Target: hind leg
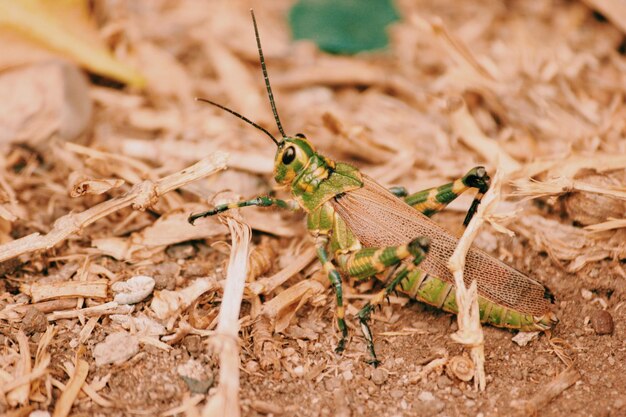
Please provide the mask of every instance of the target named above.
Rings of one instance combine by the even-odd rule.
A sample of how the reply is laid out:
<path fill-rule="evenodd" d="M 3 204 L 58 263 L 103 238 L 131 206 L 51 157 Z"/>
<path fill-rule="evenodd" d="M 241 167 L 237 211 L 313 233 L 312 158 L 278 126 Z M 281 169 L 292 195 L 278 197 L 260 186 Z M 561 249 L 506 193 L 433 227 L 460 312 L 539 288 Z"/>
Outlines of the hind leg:
<path fill-rule="evenodd" d="M 362 279 L 384 271 L 387 267 L 398 264 L 402 259 L 413 256 L 412 263 L 398 271 L 391 281 L 368 302 L 357 314 L 358 319 L 365 339 L 370 356 L 369 362 L 375 366 L 380 363 L 376 355 L 372 333 L 369 324 L 371 313 L 377 305 L 381 304 L 398 286 L 407 276 L 425 257 L 430 244 L 429 239 L 424 237 L 418 237 L 408 244 L 396 247 L 378 248 L 366 248 L 343 257 L 342 268 L 349 272 L 351 276 Z"/>
<path fill-rule="evenodd" d="M 442 210 L 464 192 L 472 188 L 477 189 L 477 193 L 470 207 L 464 220 L 464 224 L 466 227 L 475 213 L 482 198 L 488 189 L 490 184 L 490 179 L 484 167 L 479 166 L 472 169 L 461 178 L 447 184 L 437 187 L 431 188 L 409 195 L 404 187 L 395 187 L 390 190 L 393 194 L 404 199 L 405 202 L 425 215 L 430 216 Z"/>

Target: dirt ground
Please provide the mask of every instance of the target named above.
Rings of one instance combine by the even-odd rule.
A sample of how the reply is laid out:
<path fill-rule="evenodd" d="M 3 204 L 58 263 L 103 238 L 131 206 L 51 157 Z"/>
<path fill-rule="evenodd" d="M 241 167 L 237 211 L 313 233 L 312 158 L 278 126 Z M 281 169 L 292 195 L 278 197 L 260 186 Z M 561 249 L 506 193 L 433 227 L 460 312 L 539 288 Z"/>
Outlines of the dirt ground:
<path fill-rule="evenodd" d="M 193 0 L 88 1 L 93 21 L 79 25 L 85 38 L 98 37 L 118 60 L 118 72 L 99 69 L 94 56 L 20 48 L 0 61 L 0 92 L 6 99 L 5 135 L 0 138 L 0 335 L 0 415 L 37 416 L 35 409 L 61 416 L 221 415 L 201 407 L 228 383 L 220 379 L 220 355 L 212 340 L 218 321 L 231 244 L 228 229 L 215 217 L 190 227 L 186 217 L 217 202 L 272 193 L 286 197 L 272 182 L 273 146 L 265 136 L 230 115 L 192 100 L 201 96 L 224 104 L 277 133 L 264 88 L 248 9 L 254 7 L 281 121 L 288 133 L 304 132 L 325 156 L 352 163 L 384 185 L 401 185 L 415 191 L 450 182 L 478 164 L 503 177 L 502 201 L 476 239 L 475 245 L 544 284 L 554 295 L 558 326 L 523 346 L 512 340 L 516 332 L 484 326 L 487 390 L 476 391 L 473 380 L 462 382 L 451 369 L 451 360 L 469 357 L 463 347 L 449 338 L 458 328 L 455 316 L 398 295 L 374 314 L 372 328 L 381 364 L 377 369 L 366 363 L 367 349 L 354 315 L 382 285 L 375 281 L 345 285 L 350 340 L 343 355 L 333 352 L 338 340 L 333 293 L 313 253 L 303 214 L 246 207 L 240 213 L 253 230 L 250 269 L 240 316 L 240 407 L 242 416 L 309 416 L 626 416 L 626 223 L 626 57 L 626 17 L 613 1 L 396 2 L 401 19 L 390 28 L 390 47 L 385 51 L 344 57 L 322 53 L 310 42 L 291 42 L 287 17 L 290 1 L 198 3 Z M 139 275 L 150 277 L 154 285 L 131 307 L 116 302 L 114 285 Z M 433 218 L 458 236 L 471 196 L 464 196 Z M 219 151 L 229 152 L 228 169 L 221 171 Z M 68 23 L 77 17 L 60 9 L 53 14 Z M 143 192 L 155 182 L 169 193 Z M 47 64 L 62 57 L 78 64 Z M 0 45 L 8 39 L 0 18 Z M 208 285 L 203 290 L 181 295 L 195 285 Z M 307 290 L 292 296 L 293 292 L 307 279 Z M 570 384 L 554 386 L 567 373 Z M 93 294 L 75 290 L 82 284 Z M 117 333 L 123 340 L 107 343 Z"/>

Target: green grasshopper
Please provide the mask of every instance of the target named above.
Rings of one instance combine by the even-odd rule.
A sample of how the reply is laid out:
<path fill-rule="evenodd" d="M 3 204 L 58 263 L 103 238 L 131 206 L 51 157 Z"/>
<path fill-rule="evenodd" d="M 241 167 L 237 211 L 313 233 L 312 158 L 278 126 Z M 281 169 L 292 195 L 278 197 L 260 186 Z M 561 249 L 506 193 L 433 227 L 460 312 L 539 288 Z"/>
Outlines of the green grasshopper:
<path fill-rule="evenodd" d="M 307 228 L 315 240 L 316 251 L 335 292 L 337 325 L 342 334 L 335 351 L 343 352 L 348 335 L 343 297 L 342 274 L 362 281 L 390 270 L 385 286 L 356 315 L 366 341 L 372 364 L 378 364 L 369 324 L 371 312 L 393 292 L 399 290 L 418 300 L 452 313 L 458 313 L 455 295 L 454 279 L 446 265 L 456 246 L 458 239 L 428 218 L 444 208 L 462 193 L 475 188 L 477 193 L 464 220 L 465 227 L 469 223 L 491 181 L 484 167 L 475 167 L 462 177 L 450 183 L 409 195 L 403 187 L 386 189 L 351 165 L 334 161 L 317 152 L 311 142 L 302 134 L 287 137 L 280 121 L 271 88 L 254 13 L 251 11 L 261 66 L 271 107 L 281 137 L 280 141 L 264 128 L 236 112 L 210 100 L 200 99 L 232 114 L 265 133 L 277 147 L 273 173 L 276 182 L 290 189 L 293 199 L 287 201 L 267 196 L 217 206 L 211 210 L 189 216 L 189 222 L 232 209 L 250 206 L 276 206 L 288 209 L 303 209 L 307 214 Z M 525 331 L 543 331 L 549 329 L 559 321 L 551 310 L 554 298 L 543 285 L 476 248 L 471 248 L 467 254 L 464 278 L 466 283 L 477 280 L 481 321 L 500 327 Z"/>

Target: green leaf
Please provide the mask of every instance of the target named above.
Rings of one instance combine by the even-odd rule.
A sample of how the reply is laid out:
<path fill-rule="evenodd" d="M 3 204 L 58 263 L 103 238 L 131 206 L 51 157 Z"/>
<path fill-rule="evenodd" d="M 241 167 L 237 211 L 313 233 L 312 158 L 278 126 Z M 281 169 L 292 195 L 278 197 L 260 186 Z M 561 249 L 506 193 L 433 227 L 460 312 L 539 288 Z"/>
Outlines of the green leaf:
<path fill-rule="evenodd" d="M 389 24 L 399 19 L 398 13 L 390 0 L 300 0 L 290 9 L 289 20 L 294 39 L 306 39 L 314 41 L 320 49 L 328 52 L 342 54 L 349 54 L 385 48 L 388 44 L 388 37 L 385 29 Z"/>

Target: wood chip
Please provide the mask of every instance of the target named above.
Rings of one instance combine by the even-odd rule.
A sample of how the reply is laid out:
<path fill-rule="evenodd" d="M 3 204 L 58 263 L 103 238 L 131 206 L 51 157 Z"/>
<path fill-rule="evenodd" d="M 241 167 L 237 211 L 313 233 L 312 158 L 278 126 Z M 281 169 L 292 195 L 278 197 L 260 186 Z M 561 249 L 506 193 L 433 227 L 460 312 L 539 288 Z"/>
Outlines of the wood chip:
<path fill-rule="evenodd" d="M 52 417 L 65 417 L 69 415 L 71 408 L 81 389 L 87 377 L 89 369 L 88 362 L 78 358 L 75 371 L 65 389 L 56 403 Z"/>

